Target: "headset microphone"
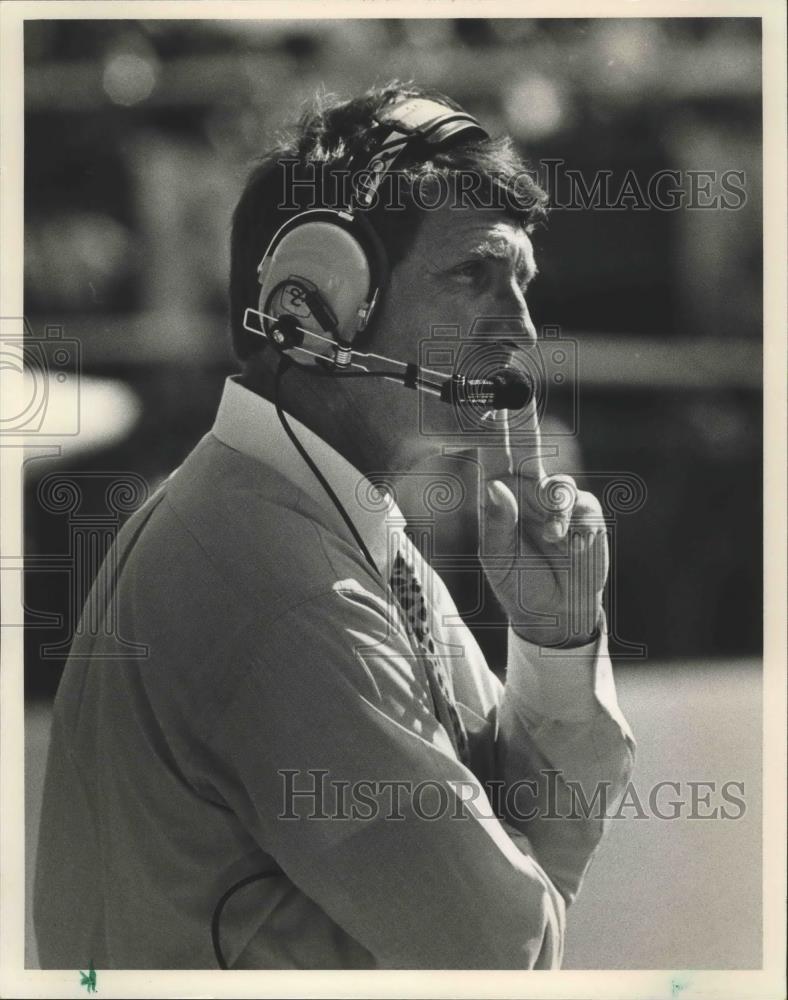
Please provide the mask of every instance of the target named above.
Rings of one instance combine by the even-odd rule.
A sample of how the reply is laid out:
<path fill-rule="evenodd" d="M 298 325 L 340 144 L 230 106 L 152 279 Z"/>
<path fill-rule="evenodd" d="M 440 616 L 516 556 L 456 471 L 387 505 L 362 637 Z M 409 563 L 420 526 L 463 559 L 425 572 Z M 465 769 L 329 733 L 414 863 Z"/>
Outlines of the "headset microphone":
<path fill-rule="evenodd" d="M 456 404 L 470 404 L 485 407 L 492 410 L 518 410 L 529 404 L 534 396 L 534 387 L 531 379 L 522 373 L 509 370 L 505 370 L 488 379 L 470 379 L 463 375 L 454 375 L 442 385 L 440 392 L 441 400 Z"/>

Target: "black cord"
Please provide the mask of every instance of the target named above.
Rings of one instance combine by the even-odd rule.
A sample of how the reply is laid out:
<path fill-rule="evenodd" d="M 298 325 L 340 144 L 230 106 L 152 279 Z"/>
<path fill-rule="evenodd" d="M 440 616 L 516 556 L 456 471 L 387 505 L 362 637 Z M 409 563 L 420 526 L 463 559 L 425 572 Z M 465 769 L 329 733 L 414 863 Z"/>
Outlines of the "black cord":
<path fill-rule="evenodd" d="M 216 960 L 220 969 L 227 970 L 228 966 L 221 948 L 220 933 L 220 920 L 224 907 L 234 893 L 247 885 L 260 880 L 280 874 L 280 871 L 267 871 L 252 874 L 242 878 L 225 891 L 217 903 L 212 916 L 211 929 L 212 942 Z"/>
<path fill-rule="evenodd" d="M 376 575 L 379 571 L 369 551 L 352 520 L 334 491 L 300 442 L 290 426 L 283 411 L 280 398 L 281 382 L 282 376 L 292 364 L 292 359 L 282 354 L 276 375 L 275 386 L 275 403 L 276 411 L 283 428 L 291 441 L 339 512 L 365 558 Z M 372 373 L 357 373 L 363 375 Z"/>

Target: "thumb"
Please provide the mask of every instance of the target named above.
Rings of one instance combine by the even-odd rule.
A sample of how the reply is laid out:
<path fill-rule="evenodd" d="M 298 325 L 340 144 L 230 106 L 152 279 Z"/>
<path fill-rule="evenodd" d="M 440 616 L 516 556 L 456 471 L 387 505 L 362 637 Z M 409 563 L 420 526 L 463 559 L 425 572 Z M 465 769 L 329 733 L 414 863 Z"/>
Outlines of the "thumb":
<path fill-rule="evenodd" d="M 486 500 L 483 504 L 480 520 L 480 538 L 479 555 L 482 559 L 487 556 L 513 555 L 516 547 L 516 533 L 519 517 L 517 500 L 509 487 L 499 479 L 491 479 L 486 484 Z"/>

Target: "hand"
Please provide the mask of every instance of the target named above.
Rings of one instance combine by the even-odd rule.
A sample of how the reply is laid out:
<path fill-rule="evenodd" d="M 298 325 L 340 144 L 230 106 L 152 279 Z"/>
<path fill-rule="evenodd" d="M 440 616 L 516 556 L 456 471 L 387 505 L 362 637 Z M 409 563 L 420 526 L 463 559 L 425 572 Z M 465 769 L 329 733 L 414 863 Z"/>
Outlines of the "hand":
<path fill-rule="evenodd" d="M 596 634 L 602 611 L 602 597 L 609 569 L 608 541 L 601 506 L 594 495 L 578 489 L 571 475 L 547 476 L 543 463 L 543 452 L 535 400 L 515 432 L 517 444 L 511 445 L 508 412 L 500 411 L 490 421 L 490 444 L 478 449 L 483 482 L 479 557 L 488 579 L 515 632 L 528 641 L 543 646 L 573 647 L 590 642 Z"/>

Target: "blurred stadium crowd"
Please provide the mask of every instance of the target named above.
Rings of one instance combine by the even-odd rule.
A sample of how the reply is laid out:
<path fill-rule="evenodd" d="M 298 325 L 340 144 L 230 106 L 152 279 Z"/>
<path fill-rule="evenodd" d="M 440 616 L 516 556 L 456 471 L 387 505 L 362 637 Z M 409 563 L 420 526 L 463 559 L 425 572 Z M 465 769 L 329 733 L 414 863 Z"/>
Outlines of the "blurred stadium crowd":
<path fill-rule="evenodd" d="M 320 91 L 347 95 L 393 78 L 412 79 L 450 94 L 494 131 L 512 133 L 535 170 L 579 171 L 588 190 L 604 170 L 617 193 L 629 176 L 630 194 L 616 205 L 558 206 L 535 238 L 541 273 L 529 303 L 535 321 L 577 341 L 579 410 L 570 387 L 552 396 L 550 418 L 556 428 L 577 419 L 578 437 L 568 472 L 628 473 L 646 484 L 645 503 L 616 524 L 616 628 L 623 641 L 645 645 L 651 659 L 757 655 L 761 645 L 761 354 L 762 332 L 760 42 L 758 19 L 496 20 L 373 20 L 346 21 L 28 21 L 25 32 L 25 312 L 35 336 L 54 323 L 79 342 L 81 377 L 116 385 L 136 400 L 132 425 L 64 458 L 64 469 L 97 474 L 133 471 L 152 487 L 177 465 L 211 424 L 225 375 L 233 370 L 226 316 L 229 219 L 248 168 L 309 97 Z M 25 534 L 28 555 L 41 560 L 26 573 L 28 693 L 52 694 L 63 655 L 40 656 L 41 643 L 56 647 L 72 627 L 68 576 L 46 567 L 47 556 L 67 553 L 71 536 L 62 514 L 41 503 L 38 488 L 51 463 L 28 462 Z M 660 170 L 694 189 L 696 205 L 662 209 L 637 197 Z M 714 197 L 724 173 L 734 172 L 740 194 L 728 208 Z"/>

